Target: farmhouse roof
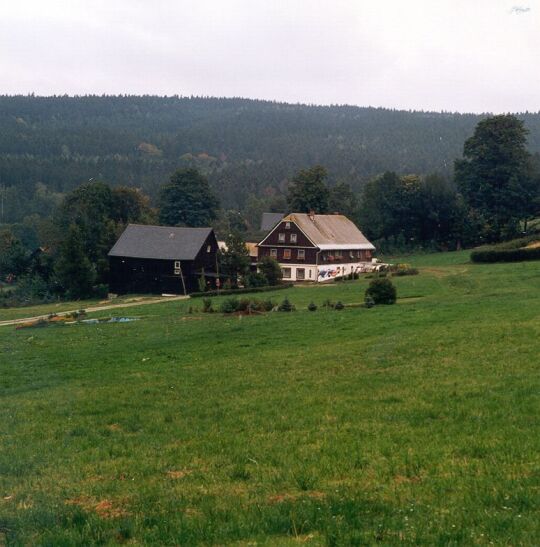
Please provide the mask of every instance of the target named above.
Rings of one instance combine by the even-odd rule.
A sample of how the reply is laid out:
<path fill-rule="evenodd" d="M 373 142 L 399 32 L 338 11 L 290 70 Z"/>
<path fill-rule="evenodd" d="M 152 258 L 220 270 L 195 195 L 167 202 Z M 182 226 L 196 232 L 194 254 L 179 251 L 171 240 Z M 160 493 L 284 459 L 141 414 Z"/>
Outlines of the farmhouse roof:
<path fill-rule="evenodd" d="M 278 213 L 264 212 L 262 213 L 260 231 L 266 231 L 270 230 L 282 219 L 284 215 L 283 213 Z"/>
<path fill-rule="evenodd" d="M 179 260 L 194 260 L 212 230 L 208 227 L 196 228 L 159 226 L 129 224 L 110 251 L 109 256 L 152 259 Z"/>
<path fill-rule="evenodd" d="M 323 250 L 344 249 L 355 249 L 374 250 L 375 248 L 368 240 L 353 222 L 343 215 L 337 214 L 326 215 L 297 213 L 292 213 L 283 218 L 284 221 L 290 221 L 296 223 L 297 225 L 313 244 Z"/>

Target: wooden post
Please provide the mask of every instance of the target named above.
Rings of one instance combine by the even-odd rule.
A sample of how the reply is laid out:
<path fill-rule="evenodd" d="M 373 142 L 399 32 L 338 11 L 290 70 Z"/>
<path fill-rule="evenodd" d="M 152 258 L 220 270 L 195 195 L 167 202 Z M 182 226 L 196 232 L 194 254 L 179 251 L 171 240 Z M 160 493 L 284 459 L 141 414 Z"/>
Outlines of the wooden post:
<path fill-rule="evenodd" d="M 187 296 L 186 288 L 183 273 L 182 268 L 181 261 L 179 261 L 180 265 L 180 272 L 181 278 L 184 294 L 184 296 Z"/>

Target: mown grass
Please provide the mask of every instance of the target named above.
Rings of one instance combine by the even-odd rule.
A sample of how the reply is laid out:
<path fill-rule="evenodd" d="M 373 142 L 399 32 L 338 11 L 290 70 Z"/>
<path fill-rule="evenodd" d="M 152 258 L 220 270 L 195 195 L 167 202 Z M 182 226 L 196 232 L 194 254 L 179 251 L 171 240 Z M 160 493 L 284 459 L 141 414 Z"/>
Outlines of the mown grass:
<path fill-rule="evenodd" d="M 539 405 L 540 264 L 469 265 L 464 253 L 407 258 L 422 270 L 419 276 L 394 278 L 400 299 L 397 306 L 310 312 L 305 309 L 311 299 L 320 305 L 325 299 L 359 303 L 369 280 L 285 291 L 300 311 L 239 318 L 187 312 L 189 306 L 203 306 L 196 300 L 130 308 L 128 314 L 141 317 L 139 322 L 15 331 L 6 327 L 0 329 L 1 368 L 0 535 L 9 544 L 69 545 L 130 542 L 134 544 L 294 544 L 300 541 L 333 545 L 410 543 L 431 545 L 490 544 L 535 545 L 539 540 L 540 432 Z M 125 315 L 127 311 L 113 310 L 100 315 Z"/>

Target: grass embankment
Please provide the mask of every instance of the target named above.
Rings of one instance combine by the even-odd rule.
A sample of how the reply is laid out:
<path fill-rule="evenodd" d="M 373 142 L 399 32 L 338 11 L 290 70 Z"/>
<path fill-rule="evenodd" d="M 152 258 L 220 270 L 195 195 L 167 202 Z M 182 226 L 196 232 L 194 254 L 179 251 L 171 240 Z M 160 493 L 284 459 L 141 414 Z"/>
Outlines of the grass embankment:
<path fill-rule="evenodd" d="M 64 327 L 19 331 L 6 327 L 0 330 L 2 412 L 0 466 L 0 537 L 9 543 L 63 545 L 121 542 L 156 544 L 236 543 L 293 544 L 299 539 L 317 544 L 395 543 L 452 544 L 536 544 L 540 536 L 539 499 L 540 473 L 539 373 L 540 327 L 540 263 L 470 265 L 466 252 L 406 259 L 421 270 L 420 276 L 393 278 L 401 298 L 396 306 L 309 312 L 304 308 L 312 299 L 319 305 L 326 299 L 360 303 L 368 280 L 318 287 L 289 289 L 285 294 L 301 311 L 240 318 L 187 313 L 188 306 L 203 305 L 197 300 L 131 308 L 128 314 L 142 317 L 135 323 Z"/>

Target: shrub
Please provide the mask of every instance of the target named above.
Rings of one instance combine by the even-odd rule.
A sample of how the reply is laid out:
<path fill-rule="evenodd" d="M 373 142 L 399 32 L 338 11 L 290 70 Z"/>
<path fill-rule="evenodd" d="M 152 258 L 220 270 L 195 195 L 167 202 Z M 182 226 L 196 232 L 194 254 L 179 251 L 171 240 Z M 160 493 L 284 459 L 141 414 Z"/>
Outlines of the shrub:
<path fill-rule="evenodd" d="M 259 300 L 259 304 L 258 311 L 264 311 L 268 312 L 272 310 L 276 305 L 272 300 L 268 299 L 260 301 Z"/>
<path fill-rule="evenodd" d="M 263 287 L 268 285 L 268 281 L 265 275 L 261 272 L 252 272 L 246 275 L 244 279 L 244 283 L 246 287 Z"/>
<path fill-rule="evenodd" d="M 295 309 L 294 305 L 290 302 L 288 298 L 285 298 L 281 303 L 278 308 L 278 311 L 283 312 L 290 312 L 295 310 Z"/>
<path fill-rule="evenodd" d="M 375 302 L 373 298 L 371 296 L 367 295 L 366 294 L 364 301 L 366 309 L 367 308 L 371 308 L 375 306 Z"/>
<path fill-rule="evenodd" d="M 370 296 L 373 300 L 375 304 L 395 304 L 397 296 L 396 288 L 388 278 L 376 278 L 371 281 L 365 292 L 365 297 Z"/>
<path fill-rule="evenodd" d="M 317 306 L 313 301 L 309 303 L 308 308 L 309 311 L 315 311 L 317 310 Z"/>
<path fill-rule="evenodd" d="M 335 305 L 334 304 L 334 309 L 337 310 L 343 310 L 345 306 L 344 305 L 341 301 L 337 301 Z"/>
<path fill-rule="evenodd" d="M 214 311 L 212 305 L 212 300 L 209 298 L 204 298 L 203 301 L 203 305 L 202 312 L 205 313 L 211 313 Z"/>
<path fill-rule="evenodd" d="M 395 276 L 399 276 L 416 275 L 419 273 L 418 269 L 412 267 L 408 264 L 398 264 L 393 268 L 392 275 Z"/>
<path fill-rule="evenodd" d="M 515 262 L 533 260 L 540 260 L 540 247 L 509 249 L 502 249 L 495 247 L 482 249 L 481 250 L 473 251 L 470 256 L 472 262 L 479 263 L 511 262 Z"/>
<path fill-rule="evenodd" d="M 237 304 L 236 311 L 240 311 L 244 312 L 253 309 L 251 300 L 247 298 L 243 298 L 239 300 L 238 299 Z"/>
<path fill-rule="evenodd" d="M 238 309 L 239 302 L 237 298 L 233 297 L 234 298 L 229 298 L 223 301 L 220 306 L 220 312 L 227 314 L 233 313 L 237 311 Z"/>

